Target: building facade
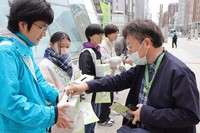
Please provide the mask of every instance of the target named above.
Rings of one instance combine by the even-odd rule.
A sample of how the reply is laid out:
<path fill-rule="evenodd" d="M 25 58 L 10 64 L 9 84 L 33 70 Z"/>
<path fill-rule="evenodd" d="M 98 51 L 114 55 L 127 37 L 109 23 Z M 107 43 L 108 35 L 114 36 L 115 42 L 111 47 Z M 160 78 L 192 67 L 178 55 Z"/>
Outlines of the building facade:
<path fill-rule="evenodd" d="M 33 54 L 36 61 L 36 62 L 40 62 L 40 61 L 43 57 L 45 49 L 50 46 L 49 45 L 50 36 L 54 34 L 55 32 L 60 31 L 66 32 L 69 36 L 71 40 L 71 46 L 70 51 L 73 59 L 77 59 L 82 48 L 82 43 L 87 40 L 86 39 L 85 34 L 85 29 L 89 24 L 94 23 L 99 23 L 99 21 L 96 14 L 94 9 L 93 2 L 89 0 L 46 0 L 51 3 L 52 8 L 54 12 L 54 20 L 52 24 L 49 27 L 46 33 L 46 37 L 43 38 L 40 42 L 40 44 L 35 47 L 33 47 Z M 9 14 L 9 3 L 8 5 L 9 0 L 1 0 L 0 9 L 0 28 L 5 28 L 7 27 L 7 23 L 8 21 L 6 16 Z"/>
<path fill-rule="evenodd" d="M 168 12 L 169 22 L 169 26 L 170 30 L 172 28 L 174 28 L 175 22 L 175 13 L 178 12 L 178 3 L 170 3 L 168 6 Z"/>
<path fill-rule="evenodd" d="M 184 21 L 185 19 L 184 18 L 185 12 L 184 14 L 185 10 L 185 1 L 187 0 L 179 0 L 178 9 L 178 11 L 177 16 L 175 22 L 176 20 L 176 26 L 177 30 L 180 30 L 178 31 L 183 32 L 185 30 L 184 25 L 185 22 Z"/>
<path fill-rule="evenodd" d="M 194 4 L 193 15 L 193 26 L 196 30 L 197 28 L 198 34 L 199 37 L 200 35 L 200 0 L 194 0 Z"/>

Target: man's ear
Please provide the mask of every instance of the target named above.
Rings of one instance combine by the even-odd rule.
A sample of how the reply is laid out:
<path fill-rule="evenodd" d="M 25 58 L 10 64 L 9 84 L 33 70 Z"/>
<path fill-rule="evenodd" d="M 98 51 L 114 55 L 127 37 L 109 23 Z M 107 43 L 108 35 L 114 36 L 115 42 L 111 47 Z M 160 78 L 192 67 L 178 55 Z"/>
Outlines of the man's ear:
<path fill-rule="evenodd" d="M 19 22 L 18 23 L 19 31 L 22 32 L 28 27 L 26 27 L 27 25 L 28 24 L 23 21 Z"/>
<path fill-rule="evenodd" d="M 144 42 L 145 40 L 144 44 L 145 44 L 147 48 L 151 48 L 149 47 L 153 46 L 153 44 L 150 38 L 145 38 Z"/>

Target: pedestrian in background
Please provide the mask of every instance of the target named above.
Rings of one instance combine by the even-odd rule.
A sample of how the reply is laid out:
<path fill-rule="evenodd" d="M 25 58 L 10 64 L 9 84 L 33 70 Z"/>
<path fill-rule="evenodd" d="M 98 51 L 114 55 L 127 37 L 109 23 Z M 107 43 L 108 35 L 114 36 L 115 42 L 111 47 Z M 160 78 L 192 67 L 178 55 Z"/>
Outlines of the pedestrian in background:
<path fill-rule="evenodd" d="M 8 24 L 7 29 L 0 29 L 0 73 L 1 71 L 0 80 L 0 95 L 1 99 L 0 110 L 0 132 L 5 133 L 46 133 L 46 129 L 51 126 L 55 124 L 59 127 L 64 128 L 69 128 L 71 120 L 63 113 L 63 109 L 69 106 L 65 104 L 60 106 L 56 106 L 58 99 L 58 91 L 54 88 L 53 88 L 46 82 L 41 73 L 33 58 L 32 47 L 37 46 L 40 40 L 46 35 L 46 31 L 49 25 L 53 22 L 54 14 L 52 9 L 49 3 L 44 0 L 13 0 L 10 4 L 10 13 L 8 16 Z M 46 101 L 52 104 L 50 106 L 46 106 Z"/>
<path fill-rule="evenodd" d="M 84 43 L 83 44 L 83 49 L 81 53 L 80 52 L 79 61 L 79 67 L 81 71 L 82 69 L 82 74 L 86 74 L 91 75 L 95 77 L 95 79 L 99 78 L 100 77 L 96 77 L 95 64 L 96 61 L 93 61 L 93 57 L 91 56 L 96 56 L 96 60 L 100 60 L 101 58 L 100 48 L 99 43 L 100 45 L 102 41 L 103 29 L 100 25 L 96 24 L 92 24 L 88 26 L 85 31 L 85 36 L 87 37 L 88 41 Z M 95 103 L 96 93 L 93 93 L 91 101 L 91 104 L 94 111 L 97 116 L 98 117 L 100 113 L 101 104 L 99 103 Z M 85 133 L 94 133 L 96 123 L 93 123 L 85 125 Z M 94 54 L 94 55 L 92 54 L 93 52 Z"/>
<path fill-rule="evenodd" d="M 126 103 L 126 106 L 130 104 L 138 108 L 134 111 L 127 111 L 133 115 L 132 120 L 123 119 L 123 126 L 116 132 L 121 133 L 196 133 L 196 126 L 199 122 L 200 118 L 200 104 L 199 93 L 196 80 L 195 75 L 184 63 L 164 49 L 162 45 L 164 42 L 164 38 L 160 29 L 152 20 L 141 20 L 137 19 L 126 26 L 123 31 L 123 34 L 126 39 L 127 46 L 131 54 L 130 58 L 137 61 L 139 64 L 120 74 L 115 76 L 107 76 L 98 80 L 91 81 L 77 85 L 74 85 L 69 88 L 67 93 L 71 93 L 73 95 L 79 94 L 86 90 L 87 93 L 105 91 L 119 91 L 130 88 Z"/>
<path fill-rule="evenodd" d="M 177 42 L 178 36 L 176 30 L 174 30 L 172 34 L 172 48 L 174 48 L 174 44 L 176 49 L 177 47 Z"/>

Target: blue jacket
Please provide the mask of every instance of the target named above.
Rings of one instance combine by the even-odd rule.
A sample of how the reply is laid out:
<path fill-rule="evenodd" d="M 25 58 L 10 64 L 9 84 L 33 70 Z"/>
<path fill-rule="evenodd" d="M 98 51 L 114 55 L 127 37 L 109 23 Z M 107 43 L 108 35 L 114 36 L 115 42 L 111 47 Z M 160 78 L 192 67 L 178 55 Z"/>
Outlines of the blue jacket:
<path fill-rule="evenodd" d="M 199 94 L 194 73 L 182 62 L 171 54 L 166 52 L 162 61 L 158 69 L 148 95 L 147 105 L 143 105 L 140 115 L 140 122 L 145 123 L 151 127 L 151 133 L 196 133 L 196 129 L 195 125 L 199 123 L 200 117 L 200 103 Z M 138 97 L 143 76 L 144 76 L 145 66 L 137 66 L 135 67 L 123 72 L 119 75 L 112 77 L 107 76 L 101 79 L 93 81 L 88 81 L 89 88 L 88 93 L 92 92 L 103 91 L 120 91 L 129 88 L 131 88 L 127 97 L 126 105 L 131 104 L 137 105 L 138 101 Z M 130 122 L 128 123 L 127 119 L 124 118 L 123 123 L 133 128 L 137 127 Z"/>
<path fill-rule="evenodd" d="M 48 85 L 41 74 L 39 69 L 35 62 L 34 62 L 30 43 L 25 37 L 21 36 L 22 40 L 10 32 L 6 31 L 6 37 L 4 37 L 4 33 L 1 32 L 0 39 L 0 93 L 1 102 L 0 107 L 0 132 L 5 133 L 46 133 L 46 128 L 51 126 L 51 125 L 55 124 L 55 120 L 56 114 L 53 106 L 47 107 L 46 104 L 46 100 L 56 106 L 56 101 L 58 94 L 57 90 Z M 34 68 L 35 78 L 34 77 L 30 70 L 27 66 L 22 58 L 28 59 L 28 57 L 32 59 Z"/>

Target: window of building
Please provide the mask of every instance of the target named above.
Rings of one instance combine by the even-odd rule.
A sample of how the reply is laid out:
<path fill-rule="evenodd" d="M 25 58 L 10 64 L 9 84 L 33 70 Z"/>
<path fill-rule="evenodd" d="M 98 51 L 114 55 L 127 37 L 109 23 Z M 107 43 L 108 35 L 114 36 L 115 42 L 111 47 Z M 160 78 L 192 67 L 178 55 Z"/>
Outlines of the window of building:
<path fill-rule="evenodd" d="M 79 34 L 77 26 L 72 15 L 72 13 L 70 9 L 70 6 L 62 6 L 54 5 L 53 3 L 52 7 L 54 11 L 55 17 L 54 16 L 54 21 L 49 27 L 49 31 L 50 35 L 58 31 L 62 31 L 67 33 L 69 36 L 71 40 L 71 42 L 70 51 L 73 57 L 78 56 L 80 50 L 82 46 L 81 47 L 82 42 L 80 34 Z"/>
<path fill-rule="evenodd" d="M 72 55 L 72 58 L 77 58 L 82 48 L 82 43 L 87 40 L 86 39 L 85 34 L 84 32 L 86 27 L 90 24 L 90 20 L 88 16 L 88 14 L 86 10 L 85 5 L 82 0 L 71 0 L 65 1 L 67 0 L 46 0 L 51 3 L 52 8 L 54 11 L 54 20 L 52 24 L 49 27 L 46 33 L 46 37 L 42 38 L 39 45 L 36 46 L 38 47 L 33 47 L 33 53 L 35 60 L 37 63 L 43 58 L 44 52 L 47 47 L 49 47 L 49 43 L 50 37 L 53 34 L 58 31 L 62 31 L 67 33 L 69 36 L 71 40 L 71 47 L 70 51 Z M 7 0 L 3 0 L 1 3 L 0 8 L 0 27 L 2 28 L 6 28 L 7 26 L 7 21 L 8 21 L 6 16 L 9 14 L 9 7 L 8 2 Z"/>

